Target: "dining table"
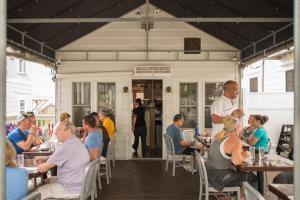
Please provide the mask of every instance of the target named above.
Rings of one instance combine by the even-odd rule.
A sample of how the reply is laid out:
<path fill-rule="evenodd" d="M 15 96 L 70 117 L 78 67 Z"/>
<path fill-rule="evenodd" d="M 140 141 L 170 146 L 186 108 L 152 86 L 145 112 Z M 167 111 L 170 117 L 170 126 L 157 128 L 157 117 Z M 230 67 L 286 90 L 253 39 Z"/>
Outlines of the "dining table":
<path fill-rule="evenodd" d="M 293 200 L 294 198 L 294 185 L 292 184 L 270 184 L 269 186 L 269 190 L 279 198 L 277 199 L 288 200 Z"/>
<path fill-rule="evenodd" d="M 265 173 L 269 171 L 293 171 L 294 167 L 294 163 L 293 161 L 283 157 L 276 154 L 272 155 L 266 155 L 266 159 L 261 163 L 258 162 L 258 159 L 255 160 L 257 161 L 253 164 L 248 162 L 243 162 L 240 166 L 236 167 L 241 171 L 248 172 L 257 172 L 258 184 L 258 190 L 263 196 L 264 194 L 264 189 L 265 185 L 264 181 L 265 177 Z"/>

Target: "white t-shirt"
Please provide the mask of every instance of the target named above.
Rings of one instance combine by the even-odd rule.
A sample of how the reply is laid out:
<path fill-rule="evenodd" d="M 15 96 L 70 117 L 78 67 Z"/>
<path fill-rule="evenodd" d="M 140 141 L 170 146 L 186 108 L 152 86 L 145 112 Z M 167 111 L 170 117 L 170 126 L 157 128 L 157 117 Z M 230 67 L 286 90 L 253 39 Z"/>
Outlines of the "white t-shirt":
<path fill-rule="evenodd" d="M 235 100 L 233 100 L 222 95 L 221 97 L 214 101 L 215 102 L 211 105 L 210 112 L 211 110 L 211 115 L 214 114 L 220 116 L 229 116 L 234 110 L 238 109 L 238 107 Z M 212 133 L 211 135 L 213 139 L 215 135 L 222 130 L 224 126 L 223 123 L 219 124 L 212 123 Z"/>

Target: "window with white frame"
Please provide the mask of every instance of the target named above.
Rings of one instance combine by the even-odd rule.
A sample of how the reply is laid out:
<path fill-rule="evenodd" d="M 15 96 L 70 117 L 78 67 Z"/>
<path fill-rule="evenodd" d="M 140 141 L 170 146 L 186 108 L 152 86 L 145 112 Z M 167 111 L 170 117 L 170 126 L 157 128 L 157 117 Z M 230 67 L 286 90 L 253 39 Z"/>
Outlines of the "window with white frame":
<path fill-rule="evenodd" d="M 23 75 L 27 74 L 26 63 L 26 61 L 25 60 L 21 60 L 20 58 L 19 63 L 18 72 L 21 74 L 25 74 Z"/>
<path fill-rule="evenodd" d="M 113 121 L 115 121 L 116 99 L 116 84 L 114 83 L 98 83 L 97 88 L 97 95 L 98 111 L 100 111 L 103 109 L 104 109 L 108 110 L 110 114 L 110 119 L 111 117 Z"/>
<path fill-rule="evenodd" d="M 82 118 L 86 115 L 88 115 L 91 111 L 91 83 L 87 82 L 73 82 L 72 86 L 73 94 L 73 119 L 75 126 L 80 127 L 78 126 L 82 126 Z"/>
<path fill-rule="evenodd" d="M 250 83 L 250 92 L 258 92 L 258 78 L 256 77 L 251 78 L 249 79 Z"/>
<path fill-rule="evenodd" d="M 218 98 L 222 96 L 223 92 L 223 82 L 209 82 L 205 83 L 205 132 L 212 128 L 212 124 L 211 113 L 210 108 L 214 101 Z"/>
<path fill-rule="evenodd" d="M 294 90 L 294 69 L 286 71 L 285 75 L 286 77 L 286 92 L 293 92 Z"/>
<path fill-rule="evenodd" d="M 19 109 L 20 114 L 26 113 L 25 112 L 25 100 L 20 100 L 20 111 Z"/>
<path fill-rule="evenodd" d="M 179 107 L 180 112 L 184 117 L 185 122 L 184 124 L 184 128 L 194 128 L 197 123 L 198 125 L 198 108 L 197 104 L 198 88 L 198 83 L 180 83 L 180 99 L 179 103 L 180 109 Z"/>

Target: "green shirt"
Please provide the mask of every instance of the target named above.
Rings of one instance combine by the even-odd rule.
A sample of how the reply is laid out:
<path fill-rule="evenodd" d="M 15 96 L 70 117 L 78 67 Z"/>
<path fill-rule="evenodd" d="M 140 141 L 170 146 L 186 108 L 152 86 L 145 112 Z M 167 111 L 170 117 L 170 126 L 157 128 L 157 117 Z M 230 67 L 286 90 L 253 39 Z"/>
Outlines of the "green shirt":
<path fill-rule="evenodd" d="M 259 150 L 259 148 L 264 148 L 265 152 L 269 151 L 268 150 L 268 143 L 269 139 L 268 135 L 266 131 L 262 126 L 261 128 L 257 128 L 257 129 L 254 134 L 254 137 L 258 140 L 256 144 L 254 146 L 256 150 Z"/>

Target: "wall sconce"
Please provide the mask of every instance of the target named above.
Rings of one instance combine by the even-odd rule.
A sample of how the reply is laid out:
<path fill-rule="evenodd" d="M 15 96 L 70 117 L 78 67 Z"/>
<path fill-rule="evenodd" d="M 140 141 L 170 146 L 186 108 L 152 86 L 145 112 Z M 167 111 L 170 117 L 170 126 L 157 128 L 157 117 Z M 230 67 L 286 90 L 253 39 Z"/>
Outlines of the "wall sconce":
<path fill-rule="evenodd" d="M 166 86 L 166 91 L 167 93 L 171 93 L 172 91 L 172 89 L 169 85 L 167 88 Z"/>
<path fill-rule="evenodd" d="M 128 87 L 126 86 L 124 87 L 123 88 L 123 93 L 128 93 Z"/>

